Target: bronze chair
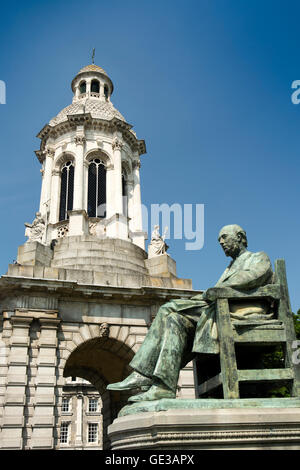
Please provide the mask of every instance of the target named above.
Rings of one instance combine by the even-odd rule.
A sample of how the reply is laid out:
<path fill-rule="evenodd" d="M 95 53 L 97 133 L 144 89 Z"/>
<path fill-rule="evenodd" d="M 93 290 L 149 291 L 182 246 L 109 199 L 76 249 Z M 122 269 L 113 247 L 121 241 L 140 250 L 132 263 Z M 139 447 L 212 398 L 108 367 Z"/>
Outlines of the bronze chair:
<path fill-rule="evenodd" d="M 255 396 L 263 398 L 261 384 L 275 386 L 287 384 L 291 396 L 300 396 L 300 368 L 293 364 L 292 357 L 294 351 L 293 342 L 296 338 L 287 284 L 285 264 L 284 260 L 280 259 L 275 261 L 275 270 L 273 283 L 246 293 L 230 288 L 212 288 L 207 291 L 207 298 L 216 303 L 216 319 L 220 350 L 219 355 L 206 355 L 198 354 L 194 362 L 195 389 L 197 398 L 206 397 L 229 398 L 243 398 L 240 392 L 250 385 L 251 397 Z M 266 302 L 274 313 L 272 320 L 258 321 L 231 319 L 230 310 L 235 302 Z M 281 347 L 283 355 L 282 364 L 277 368 L 265 368 L 257 365 L 262 350 L 275 347 Z"/>

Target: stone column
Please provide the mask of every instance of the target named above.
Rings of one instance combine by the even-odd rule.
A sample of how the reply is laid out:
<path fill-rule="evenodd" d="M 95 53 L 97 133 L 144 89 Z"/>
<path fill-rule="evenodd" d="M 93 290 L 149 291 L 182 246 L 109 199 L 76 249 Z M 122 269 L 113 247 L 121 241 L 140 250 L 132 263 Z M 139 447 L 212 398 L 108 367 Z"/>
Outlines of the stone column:
<path fill-rule="evenodd" d="M 82 437 L 83 422 L 82 417 L 83 419 L 83 398 L 84 398 L 82 394 L 77 394 L 76 399 L 77 399 L 76 420 L 76 432 L 75 443 L 75 447 L 79 447 L 82 448 L 83 444 L 83 435 Z"/>
<path fill-rule="evenodd" d="M 106 173 L 106 217 L 107 219 L 114 215 L 116 211 L 115 210 L 115 204 L 114 183 L 114 167 L 110 165 L 106 167 L 107 172 Z"/>
<path fill-rule="evenodd" d="M 140 176 L 140 163 L 141 162 L 137 161 L 133 163 L 133 176 L 134 180 L 133 191 L 133 202 L 134 222 L 134 226 L 135 230 L 140 231 L 142 230 L 142 214 L 141 199 Z"/>
<path fill-rule="evenodd" d="M 51 188 L 52 169 L 55 152 L 55 150 L 51 148 L 47 148 L 46 152 L 45 161 L 43 172 L 43 176 L 42 183 L 40 203 L 39 212 L 44 216 L 47 212 L 47 203 L 50 202 Z"/>
<path fill-rule="evenodd" d="M 143 249 L 145 249 L 145 239 L 146 235 L 143 231 L 142 224 L 142 204 L 141 199 L 140 176 L 140 162 L 137 160 L 133 162 L 133 215 L 132 232 L 131 234 L 133 242 L 134 243 L 139 246 Z"/>
<path fill-rule="evenodd" d="M 84 160 L 85 142 L 86 140 L 83 134 L 83 126 L 78 126 L 77 130 L 78 134 L 75 138 L 75 142 L 77 147 L 76 156 L 75 168 L 74 183 L 74 187 L 73 210 L 68 212 L 69 218 L 69 228 L 68 235 L 73 236 L 82 235 L 88 233 L 88 223 L 87 214 L 85 208 L 84 198 L 85 184 L 85 164 Z"/>
<path fill-rule="evenodd" d="M 54 437 L 55 411 L 56 397 L 55 393 L 56 379 L 57 353 L 57 330 L 60 320 L 56 318 L 40 318 L 39 320 L 41 327 L 40 336 L 38 342 L 38 349 L 37 366 L 36 381 L 35 385 L 36 389 L 34 400 L 34 414 L 32 420 L 32 429 L 31 448 L 34 449 L 40 448 L 45 449 L 51 449 L 54 445 Z"/>
<path fill-rule="evenodd" d="M 112 177 L 109 185 L 110 205 L 113 199 L 114 202 L 114 211 L 109 210 L 110 218 L 108 215 L 107 218 L 106 233 L 108 237 L 128 240 L 128 218 L 123 213 L 122 183 L 122 156 L 121 151 L 123 144 L 120 135 L 114 137 L 112 144 L 112 148 L 114 153 L 113 159 L 114 163 L 113 179 Z"/>
<path fill-rule="evenodd" d="M 121 155 L 123 145 L 122 141 L 117 137 L 115 137 L 112 143 L 112 147 L 114 154 L 114 182 L 115 204 L 115 214 L 123 214 L 122 188 L 122 153 Z"/>
<path fill-rule="evenodd" d="M 59 221 L 58 220 L 59 203 L 60 189 L 60 180 L 61 172 L 55 169 L 52 171 L 51 190 L 50 212 L 49 219 L 49 223 L 54 224 Z"/>
<path fill-rule="evenodd" d="M 76 149 L 75 174 L 74 175 L 74 189 L 73 210 L 84 210 L 83 200 L 84 180 L 84 157 L 85 137 L 82 135 L 78 135 L 75 137 Z"/>
<path fill-rule="evenodd" d="M 20 317 L 13 315 L 10 319 L 12 327 L 12 335 L 10 339 L 10 351 L 8 361 L 8 366 L 6 387 L 6 391 L 4 399 L 4 404 L 2 426 L 1 449 L 23 449 L 24 410 L 26 399 L 26 391 L 28 378 L 27 374 L 28 358 L 28 351 L 30 340 L 30 327 L 33 317 Z M 4 312 L 4 317 L 7 316 Z"/>
<path fill-rule="evenodd" d="M 89 97 L 91 93 L 91 79 L 87 79 L 86 82 L 86 96 Z"/>
<path fill-rule="evenodd" d="M 106 100 L 104 92 L 104 83 L 100 83 L 100 99 L 101 101 L 105 101 Z"/>
<path fill-rule="evenodd" d="M 134 186 L 133 180 L 128 180 L 127 183 L 127 206 L 128 210 L 129 226 L 130 231 L 134 231 L 134 209 L 133 190 L 133 184 Z"/>

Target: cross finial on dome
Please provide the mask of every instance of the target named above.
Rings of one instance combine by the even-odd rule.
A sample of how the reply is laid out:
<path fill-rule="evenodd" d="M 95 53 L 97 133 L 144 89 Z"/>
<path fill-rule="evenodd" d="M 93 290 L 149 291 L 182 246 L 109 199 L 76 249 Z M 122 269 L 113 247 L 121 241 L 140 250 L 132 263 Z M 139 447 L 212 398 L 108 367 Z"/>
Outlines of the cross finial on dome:
<path fill-rule="evenodd" d="M 93 48 L 92 57 L 92 64 L 94 64 L 95 52 L 95 48 Z"/>

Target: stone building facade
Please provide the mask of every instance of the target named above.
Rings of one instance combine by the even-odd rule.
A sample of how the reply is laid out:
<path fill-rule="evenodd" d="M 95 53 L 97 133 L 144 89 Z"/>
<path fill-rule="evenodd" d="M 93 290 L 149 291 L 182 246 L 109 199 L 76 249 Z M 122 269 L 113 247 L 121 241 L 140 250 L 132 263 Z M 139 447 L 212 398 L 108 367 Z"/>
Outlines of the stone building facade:
<path fill-rule="evenodd" d="M 27 243 L 19 247 L 16 263 L 8 266 L 7 274 L 0 277 L 0 309 L 2 313 L 0 345 L 0 416 L 1 422 L 0 449 L 54 449 L 70 447 L 91 448 L 109 448 L 107 428 L 126 401 L 126 394 L 106 391 L 106 384 L 124 379 L 130 371 L 128 364 L 142 342 L 160 305 L 174 298 L 186 298 L 195 294 L 190 280 L 177 278 L 175 261 L 166 253 L 149 258 L 145 250 L 147 234 L 143 233 L 140 178 L 140 158 L 146 151 L 145 142 L 138 139 L 132 127 L 110 102 L 114 84 L 103 69 L 93 64 L 80 70 L 72 82 L 73 100 L 71 105 L 65 108 L 40 131 L 41 146 L 36 154 L 42 166 L 42 179 L 40 205 L 34 221 L 26 224 Z M 180 375 L 178 397 L 194 397 L 193 371 L 190 364 Z M 99 397 L 99 407 L 93 416 L 85 412 L 90 393 Z M 75 386 L 69 383 L 71 377 L 79 377 L 90 383 L 92 388 L 76 383 L 76 393 L 72 395 Z M 65 411 L 67 394 L 72 398 L 71 412 Z M 90 438 L 94 439 L 96 427 L 98 423 L 98 439 L 90 442 L 85 430 L 90 428 Z M 66 431 L 68 422 L 72 431 Z"/>

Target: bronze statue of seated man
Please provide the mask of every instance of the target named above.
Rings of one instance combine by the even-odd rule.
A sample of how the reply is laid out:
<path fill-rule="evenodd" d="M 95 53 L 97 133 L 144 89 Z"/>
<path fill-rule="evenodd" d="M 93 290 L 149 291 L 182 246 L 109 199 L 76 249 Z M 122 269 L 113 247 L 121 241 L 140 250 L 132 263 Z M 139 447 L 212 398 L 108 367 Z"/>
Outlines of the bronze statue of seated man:
<path fill-rule="evenodd" d="M 118 391 L 135 389 L 139 388 L 143 393 L 131 396 L 128 401 L 135 402 L 140 401 L 155 400 L 163 398 L 175 398 L 178 379 L 181 368 L 191 361 L 196 353 L 218 353 L 219 349 L 217 329 L 216 327 L 214 302 L 207 300 L 205 292 L 187 300 L 183 299 L 173 300 L 161 306 L 148 332 L 142 345 L 129 365 L 132 367 L 133 371 L 126 379 L 121 382 L 108 385 L 106 389 Z M 227 225 L 221 229 L 218 240 L 226 255 L 233 259 L 220 278 L 215 287 L 229 287 L 246 292 L 261 286 L 271 283 L 273 274 L 271 262 L 266 253 L 262 252 L 253 253 L 247 250 L 247 240 L 246 233 L 239 225 Z M 265 314 L 262 308 L 261 315 Z"/>

